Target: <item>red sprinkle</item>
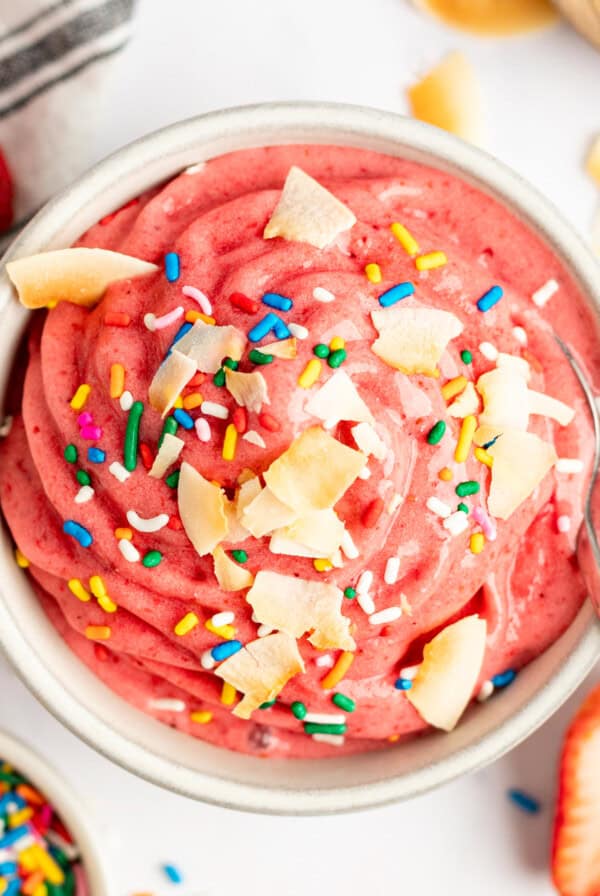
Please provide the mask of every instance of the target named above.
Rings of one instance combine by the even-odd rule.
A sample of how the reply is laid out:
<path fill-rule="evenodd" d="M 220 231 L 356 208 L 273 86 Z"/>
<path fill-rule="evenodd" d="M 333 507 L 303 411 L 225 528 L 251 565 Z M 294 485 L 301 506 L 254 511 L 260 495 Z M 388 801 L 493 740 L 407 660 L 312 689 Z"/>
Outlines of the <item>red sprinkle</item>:
<path fill-rule="evenodd" d="M 264 412 L 260 414 L 258 419 L 261 426 L 267 430 L 271 432 L 277 432 L 281 430 L 281 425 L 277 419 L 272 415 L 267 412 Z"/>
<path fill-rule="evenodd" d="M 94 651 L 96 659 L 100 662 L 106 662 L 110 657 L 110 651 L 103 645 L 97 642 L 94 646 Z"/>
<path fill-rule="evenodd" d="M 183 527 L 182 523 L 178 516 L 171 516 L 168 522 L 167 527 L 175 531 L 180 531 Z"/>
<path fill-rule="evenodd" d="M 140 453 L 143 464 L 146 470 L 150 470 L 154 462 L 154 456 L 152 451 L 149 446 L 145 443 L 140 443 L 139 448 Z"/>
<path fill-rule="evenodd" d="M 122 312 L 108 312 L 104 317 L 104 324 L 107 326 L 128 327 L 131 321 L 131 318 L 129 314 Z"/>
<path fill-rule="evenodd" d="M 255 314 L 259 308 L 259 303 L 256 301 L 251 299 L 242 293 L 238 292 L 235 292 L 230 295 L 230 301 L 234 307 L 238 308 L 243 311 L 250 314 Z"/>
<path fill-rule="evenodd" d="M 194 388 L 201 385 L 206 379 L 206 374 L 199 372 L 198 371 L 191 379 L 187 384 L 187 388 Z"/>
<path fill-rule="evenodd" d="M 380 498 L 376 498 L 364 509 L 361 519 L 362 525 L 366 528 L 373 528 L 377 523 L 384 509 L 384 501 Z"/>
<path fill-rule="evenodd" d="M 134 198 L 120 208 L 104 217 L 99 222 L 100 226 L 105 226 L 109 224 L 123 211 L 135 205 L 139 202 L 139 198 Z"/>
<path fill-rule="evenodd" d="M 245 407 L 237 407 L 233 412 L 232 417 L 232 421 L 238 433 L 242 434 L 247 431 L 248 423 L 248 415 Z"/>

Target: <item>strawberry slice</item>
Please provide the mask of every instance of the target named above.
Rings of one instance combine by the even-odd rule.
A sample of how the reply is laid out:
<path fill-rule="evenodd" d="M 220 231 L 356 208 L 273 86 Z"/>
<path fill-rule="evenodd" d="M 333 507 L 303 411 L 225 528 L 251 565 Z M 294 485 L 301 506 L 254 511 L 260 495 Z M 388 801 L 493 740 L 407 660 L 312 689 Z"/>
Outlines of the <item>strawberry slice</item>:
<path fill-rule="evenodd" d="M 12 223 L 13 219 L 13 181 L 4 155 L 0 148 L 0 234 L 8 229 Z"/>
<path fill-rule="evenodd" d="M 554 831 L 552 869 L 554 883 L 561 896 L 600 896 L 600 686 L 588 697 L 576 716 L 567 734 L 561 762 L 558 800 Z"/>

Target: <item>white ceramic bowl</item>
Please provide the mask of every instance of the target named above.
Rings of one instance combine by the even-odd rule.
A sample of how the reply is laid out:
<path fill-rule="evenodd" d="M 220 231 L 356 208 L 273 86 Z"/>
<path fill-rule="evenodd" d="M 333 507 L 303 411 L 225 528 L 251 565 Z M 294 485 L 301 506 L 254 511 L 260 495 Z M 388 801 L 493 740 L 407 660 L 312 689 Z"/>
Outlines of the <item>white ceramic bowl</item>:
<path fill-rule="evenodd" d="M 109 885 L 106 864 L 106 854 L 101 854 L 99 845 L 103 840 L 91 824 L 89 808 L 83 805 L 59 774 L 38 755 L 22 742 L 5 732 L 0 730 L 0 758 L 8 762 L 46 796 L 48 800 L 56 809 L 79 848 L 86 873 L 90 896 L 109 896 L 112 891 Z"/>
<path fill-rule="evenodd" d="M 129 770 L 173 791 L 228 807 L 265 812 L 303 814 L 340 812 L 382 804 L 415 795 L 492 761 L 526 737 L 561 705 L 600 656 L 600 627 L 594 621 L 591 606 L 585 606 L 562 639 L 518 676 L 514 685 L 484 705 L 474 707 L 451 735 L 434 733 L 375 753 L 320 761 L 259 759 L 217 749 L 173 730 L 134 709 L 111 692 L 70 652 L 47 620 L 25 578 L 14 562 L 11 540 L 5 531 L 0 542 L 0 641 L 18 673 L 46 707 L 89 744 Z M 290 104 L 247 107 L 213 113 L 170 126 L 138 141 L 104 160 L 51 202 L 33 220 L 7 253 L 11 258 L 69 244 L 98 219 L 146 189 L 194 163 L 239 148 L 291 142 L 328 143 L 362 147 L 431 164 L 465 178 L 509 205 L 550 242 L 583 288 L 597 314 L 600 308 L 600 293 L 597 262 L 553 207 L 517 176 L 493 158 L 447 134 L 410 119 L 370 109 L 326 104 Z M 24 311 L 12 296 L 4 274 L 0 282 L 0 395 L 5 391 L 15 350 L 27 319 Z"/>

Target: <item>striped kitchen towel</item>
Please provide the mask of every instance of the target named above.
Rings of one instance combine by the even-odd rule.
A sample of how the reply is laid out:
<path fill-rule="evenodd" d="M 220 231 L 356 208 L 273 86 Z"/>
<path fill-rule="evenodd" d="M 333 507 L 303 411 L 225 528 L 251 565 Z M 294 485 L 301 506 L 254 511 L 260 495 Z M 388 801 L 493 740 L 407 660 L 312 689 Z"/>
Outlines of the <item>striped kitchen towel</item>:
<path fill-rule="evenodd" d="M 0 238 L 1 249 L 41 204 L 95 161 L 94 145 L 103 95 L 107 96 L 113 58 L 128 40 L 135 0 L 0 0 L 0 150 L 5 158 L 14 183 L 13 222 L 11 229 Z"/>

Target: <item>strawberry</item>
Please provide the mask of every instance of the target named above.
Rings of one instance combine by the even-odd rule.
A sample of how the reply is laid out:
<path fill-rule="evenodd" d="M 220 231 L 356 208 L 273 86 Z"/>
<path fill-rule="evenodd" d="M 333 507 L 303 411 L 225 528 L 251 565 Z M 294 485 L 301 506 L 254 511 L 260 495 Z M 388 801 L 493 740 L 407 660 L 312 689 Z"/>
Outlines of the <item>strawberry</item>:
<path fill-rule="evenodd" d="M 0 148 L 0 233 L 6 231 L 12 223 L 13 219 L 13 184 L 11 175 L 4 155 Z"/>
<path fill-rule="evenodd" d="M 567 734 L 561 761 L 557 810 L 554 831 L 552 863 L 553 880 L 561 896 L 600 896 L 600 686 L 590 694 L 577 714 Z"/>

